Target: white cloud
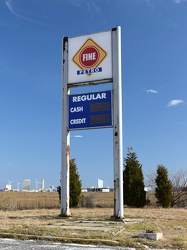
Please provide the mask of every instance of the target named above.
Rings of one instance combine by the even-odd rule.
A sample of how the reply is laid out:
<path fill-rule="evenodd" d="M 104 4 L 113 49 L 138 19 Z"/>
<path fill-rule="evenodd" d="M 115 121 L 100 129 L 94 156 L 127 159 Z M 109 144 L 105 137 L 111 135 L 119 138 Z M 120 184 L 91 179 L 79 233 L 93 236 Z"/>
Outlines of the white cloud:
<path fill-rule="evenodd" d="M 71 137 L 78 138 L 82 138 L 84 136 L 80 135 L 76 135 Z"/>
<path fill-rule="evenodd" d="M 32 13 L 28 13 L 24 12 L 25 11 L 17 8 L 16 7 L 14 3 L 16 3 L 12 0 L 5 0 L 5 3 L 9 11 L 15 16 L 20 19 L 23 19 L 30 22 L 36 23 L 43 24 L 42 22 L 38 21 L 34 18 L 32 17 L 33 15 Z M 28 16 L 29 15 L 33 18 L 29 18 Z M 40 14 L 38 17 L 41 18 Z"/>
<path fill-rule="evenodd" d="M 170 107 L 178 105 L 182 103 L 184 103 L 184 101 L 180 99 L 176 100 L 171 100 L 168 104 L 167 106 Z"/>
<path fill-rule="evenodd" d="M 69 3 L 79 8 L 85 8 L 87 11 L 93 13 L 91 14 L 96 13 L 100 13 L 100 9 L 98 5 L 94 2 L 96 1 L 79 0 L 67 0 Z"/>
<path fill-rule="evenodd" d="M 13 9 L 13 5 L 12 0 L 5 0 L 5 3 L 10 12 L 14 15 L 16 15 L 16 14 Z"/>
<path fill-rule="evenodd" d="M 184 3 L 182 2 L 186 2 L 186 0 L 174 0 L 174 3 L 179 4 Z"/>
<path fill-rule="evenodd" d="M 25 16 L 20 15 L 16 10 L 16 9 L 13 4 L 13 1 L 11 0 L 5 0 L 5 3 L 9 11 L 15 16 L 19 18 L 20 18 L 30 21 L 34 21 L 30 19 L 25 17 Z"/>
<path fill-rule="evenodd" d="M 148 92 L 146 93 L 151 93 L 155 94 L 159 92 L 156 90 L 150 89 L 146 91 Z"/>

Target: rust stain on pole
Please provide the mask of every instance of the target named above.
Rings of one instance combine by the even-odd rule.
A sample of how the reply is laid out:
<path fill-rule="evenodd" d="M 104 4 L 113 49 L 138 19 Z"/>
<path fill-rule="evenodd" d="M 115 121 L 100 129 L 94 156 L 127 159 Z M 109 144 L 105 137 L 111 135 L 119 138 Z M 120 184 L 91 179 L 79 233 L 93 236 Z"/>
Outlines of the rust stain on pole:
<path fill-rule="evenodd" d="M 66 150 L 67 167 L 67 173 L 69 173 L 70 165 L 70 147 L 71 146 L 67 145 Z M 69 207 L 69 195 L 70 195 L 69 191 L 68 192 L 68 194 L 66 198 L 67 198 L 66 203 L 66 216 L 71 216 L 71 213 Z M 68 190 L 69 190 L 69 183 L 70 182 L 69 178 L 69 174 L 67 174 L 68 181 L 67 179 L 68 186 Z"/>
<path fill-rule="evenodd" d="M 70 155 L 70 147 L 71 146 L 67 145 L 66 151 L 67 163 L 69 167 Z"/>
<path fill-rule="evenodd" d="M 114 178 L 114 211 L 113 216 L 115 219 L 116 215 L 116 181 Z"/>

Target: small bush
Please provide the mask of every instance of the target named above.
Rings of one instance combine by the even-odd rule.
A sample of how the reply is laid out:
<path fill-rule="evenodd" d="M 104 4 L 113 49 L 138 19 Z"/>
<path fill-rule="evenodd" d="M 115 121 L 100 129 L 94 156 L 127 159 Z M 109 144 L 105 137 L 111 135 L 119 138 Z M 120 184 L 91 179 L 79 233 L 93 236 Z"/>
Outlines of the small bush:
<path fill-rule="evenodd" d="M 95 207 L 94 196 L 93 194 L 89 194 L 89 195 L 85 197 L 82 193 L 79 204 L 80 207 L 92 208 Z"/>

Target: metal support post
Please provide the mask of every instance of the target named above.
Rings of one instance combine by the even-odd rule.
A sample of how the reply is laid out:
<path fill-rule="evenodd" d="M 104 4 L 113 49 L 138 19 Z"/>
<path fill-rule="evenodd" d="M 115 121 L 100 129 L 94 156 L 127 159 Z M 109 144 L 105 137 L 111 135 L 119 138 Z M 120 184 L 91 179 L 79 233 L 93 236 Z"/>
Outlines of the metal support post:
<path fill-rule="evenodd" d="M 61 166 L 61 216 L 69 216 L 71 215 L 69 207 L 69 179 L 70 149 L 70 133 L 68 130 L 68 116 L 67 112 L 68 108 L 68 95 L 70 91 L 67 86 L 68 78 L 67 74 L 68 64 L 68 38 L 64 37 L 63 40 L 63 70 L 62 99 L 62 145 Z"/>
<path fill-rule="evenodd" d="M 121 64 L 121 27 L 119 26 L 112 30 L 113 58 L 113 104 L 114 102 L 113 111 L 113 141 L 114 163 L 114 217 L 118 219 L 123 219 L 123 147 L 122 143 L 123 139 L 122 130 L 122 87 Z"/>

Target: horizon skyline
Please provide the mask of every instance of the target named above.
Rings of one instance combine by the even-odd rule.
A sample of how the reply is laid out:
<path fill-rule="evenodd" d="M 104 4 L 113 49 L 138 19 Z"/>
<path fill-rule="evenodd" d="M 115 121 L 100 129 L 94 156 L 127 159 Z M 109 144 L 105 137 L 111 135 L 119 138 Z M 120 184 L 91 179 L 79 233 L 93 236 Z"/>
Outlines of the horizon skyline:
<path fill-rule="evenodd" d="M 15 184 L 17 187 L 18 183 L 20 185 L 21 183 L 22 188 L 19 190 L 23 189 L 23 183 L 24 181 L 28 180 L 30 181 L 30 185 L 32 185 L 32 187 L 35 185 L 35 188 L 30 188 L 32 189 L 30 190 L 39 190 L 37 189 L 36 188 L 37 184 L 40 184 L 40 187 L 43 180 L 45 184 L 45 180 L 44 178 L 39 181 L 37 180 L 39 179 L 35 179 L 35 183 L 30 178 L 26 178 L 24 179 L 20 182 L 18 182 L 20 181 L 16 179 L 16 181 L 14 185 L 14 188 L 10 189 L 12 190 L 17 189 L 19 188 L 15 187 Z M 104 182 L 105 181 L 98 178 L 97 179 L 97 184 L 96 186 L 92 186 L 84 187 L 82 185 L 82 189 L 87 188 L 98 188 L 98 180 L 102 181 L 103 184 Z M 11 184 L 15 182 L 12 180 L 8 180 L 8 178 L 4 188 L 2 189 L 1 187 L 1 190 L 5 189 L 6 186 L 9 185 L 12 187 L 13 185 Z M 58 188 L 53 185 L 51 185 L 48 187 L 47 188 L 51 187 Z M 109 186 L 103 186 L 106 188 Z M 108 187 L 111 188 L 113 188 L 113 186 Z M 33 182 L 34 184 L 32 184 Z"/>

